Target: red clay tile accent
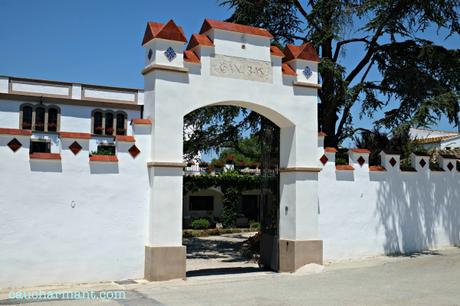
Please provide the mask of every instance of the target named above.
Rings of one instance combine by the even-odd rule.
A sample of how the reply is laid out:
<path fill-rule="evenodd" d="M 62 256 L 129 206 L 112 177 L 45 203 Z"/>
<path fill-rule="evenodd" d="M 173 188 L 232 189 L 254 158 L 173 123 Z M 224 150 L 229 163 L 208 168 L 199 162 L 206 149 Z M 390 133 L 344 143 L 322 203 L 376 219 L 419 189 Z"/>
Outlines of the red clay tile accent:
<path fill-rule="evenodd" d="M 271 46 L 270 49 L 271 55 L 274 56 L 284 57 L 285 56 L 283 52 L 276 46 Z"/>
<path fill-rule="evenodd" d="M 59 136 L 62 138 L 80 139 L 89 139 L 91 138 L 91 134 L 89 133 L 83 133 L 65 132 L 59 132 Z"/>
<path fill-rule="evenodd" d="M 336 170 L 341 170 L 352 171 L 355 169 L 350 165 L 336 165 Z"/>
<path fill-rule="evenodd" d="M 352 149 L 350 150 L 354 153 L 369 154 L 370 154 L 370 151 L 368 149 L 364 149 L 354 148 L 356 149 Z"/>
<path fill-rule="evenodd" d="M 200 35 L 205 33 L 212 29 L 225 30 L 227 31 L 243 33 L 253 35 L 259 36 L 263 36 L 272 39 L 273 35 L 265 29 L 244 25 L 227 22 L 219 21 L 215 20 L 205 19 L 205 20 L 200 31 Z"/>
<path fill-rule="evenodd" d="M 113 155 L 93 155 L 89 157 L 89 160 L 95 162 L 118 162 L 118 160 L 117 156 Z"/>
<path fill-rule="evenodd" d="M 285 63 L 283 64 L 282 65 L 282 73 L 286 75 L 295 76 L 297 76 L 296 72 L 287 64 Z"/>
<path fill-rule="evenodd" d="M 152 123 L 151 119 L 145 118 L 133 118 L 132 121 L 133 124 L 144 125 L 151 125 Z"/>
<path fill-rule="evenodd" d="M 212 41 L 210 40 L 208 36 L 201 34 L 193 34 L 190 39 L 187 49 L 188 50 L 192 49 L 197 46 L 205 46 L 214 47 L 214 45 Z"/>
<path fill-rule="evenodd" d="M 18 151 L 22 146 L 21 142 L 20 142 L 15 138 L 12 139 L 12 140 L 8 142 L 7 146 L 14 152 Z"/>
<path fill-rule="evenodd" d="M 116 137 L 116 141 L 125 142 L 135 142 L 135 138 L 134 136 L 118 135 Z"/>
<path fill-rule="evenodd" d="M 328 159 L 326 156 L 327 155 L 323 155 L 320 159 L 321 163 L 324 165 L 327 163 Z"/>
<path fill-rule="evenodd" d="M 74 141 L 69 147 L 69 148 L 74 155 L 77 155 L 82 149 L 81 145 L 76 141 Z"/>
<path fill-rule="evenodd" d="M 319 133 L 318 131 L 318 136 L 321 137 L 326 137 L 327 135 L 327 134 L 321 131 Z"/>
<path fill-rule="evenodd" d="M 140 150 L 138 149 L 136 145 L 133 145 L 128 151 L 133 158 L 135 158 L 140 154 Z"/>
<path fill-rule="evenodd" d="M 194 51 L 190 50 L 185 50 L 184 53 L 184 61 L 187 62 L 196 64 L 200 64 L 200 59 L 196 53 Z"/>
<path fill-rule="evenodd" d="M 178 41 L 183 42 L 187 42 L 185 35 L 182 28 L 176 25 L 173 20 L 169 20 L 165 25 L 155 22 L 148 22 L 147 25 L 142 44 L 143 45 L 155 38 L 160 38 L 168 40 Z"/>
<path fill-rule="evenodd" d="M 332 147 L 328 147 L 324 148 L 324 151 L 328 153 L 336 153 L 338 150 L 336 148 Z"/>
<path fill-rule="evenodd" d="M 0 134 L 7 135 L 23 135 L 28 136 L 32 135 L 32 131 L 30 130 L 14 129 L 4 128 L 0 128 Z"/>
<path fill-rule="evenodd" d="M 61 155 L 57 153 L 33 153 L 29 155 L 30 159 L 38 159 L 55 160 L 61 160 Z"/>
<path fill-rule="evenodd" d="M 313 46 L 309 43 L 305 43 L 305 44 L 299 46 L 288 44 L 284 50 L 285 58 L 282 60 L 285 62 L 296 59 L 308 60 L 318 62 L 320 62 L 320 59 L 316 52 L 316 51 Z"/>
<path fill-rule="evenodd" d="M 379 165 L 375 166 L 369 166 L 369 171 L 386 171 L 386 169 L 382 166 Z"/>

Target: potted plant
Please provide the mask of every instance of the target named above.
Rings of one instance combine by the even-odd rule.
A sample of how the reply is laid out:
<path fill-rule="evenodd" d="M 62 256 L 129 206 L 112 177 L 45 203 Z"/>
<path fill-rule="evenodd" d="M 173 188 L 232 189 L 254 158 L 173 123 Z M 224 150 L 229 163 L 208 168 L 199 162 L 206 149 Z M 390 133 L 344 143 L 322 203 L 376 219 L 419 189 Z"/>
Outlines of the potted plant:
<path fill-rule="evenodd" d="M 226 157 L 226 164 L 232 165 L 233 163 L 234 165 L 235 159 L 236 158 L 232 155 L 230 155 Z"/>
<path fill-rule="evenodd" d="M 117 128 L 116 131 L 117 135 L 125 135 L 126 133 L 126 129 L 122 128 Z"/>
<path fill-rule="evenodd" d="M 114 129 L 110 127 L 108 128 L 106 128 L 105 131 L 106 135 L 112 135 L 114 131 Z"/>
<path fill-rule="evenodd" d="M 104 129 L 102 126 L 98 126 L 100 127 L 95 127 L 94 129 L 94 133 L 99 135 L 103 133 Z"/>

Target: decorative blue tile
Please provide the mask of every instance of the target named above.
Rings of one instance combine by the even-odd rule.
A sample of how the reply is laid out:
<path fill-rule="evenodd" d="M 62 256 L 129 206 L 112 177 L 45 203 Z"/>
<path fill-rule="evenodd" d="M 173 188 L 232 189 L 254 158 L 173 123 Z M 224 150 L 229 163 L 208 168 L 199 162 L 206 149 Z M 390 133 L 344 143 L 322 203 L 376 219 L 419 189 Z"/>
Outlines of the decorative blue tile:
<path fill-rule="evenodd" d="M 303 71 L 304 76 L 308 79 L 312 76 L 312 72 L 309 66 L 306 66 Z"/>
<path fill-rule="evenodd" d="M 167 58 L 170 62 L 176 57 L 176 52 L 170 47 L 168 47 L 168 48 L 164 53 Z"/>

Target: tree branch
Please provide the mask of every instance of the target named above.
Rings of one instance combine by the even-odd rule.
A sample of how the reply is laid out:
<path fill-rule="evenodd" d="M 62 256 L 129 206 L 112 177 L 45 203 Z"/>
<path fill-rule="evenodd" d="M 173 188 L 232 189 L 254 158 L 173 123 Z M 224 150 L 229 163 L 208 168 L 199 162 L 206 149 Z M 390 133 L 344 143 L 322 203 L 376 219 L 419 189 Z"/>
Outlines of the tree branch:
<path fill-rule="evenodd" d="M 357 42 L 364 42 L 368 44 L 370 43 L 367 38 L 368 37 L 365 37 L 361 38 L 355 38 L 341 41 L 337 42 L 336 49 L 333 58 L 333 62 L 336 62 L 338 58 L 340 49 L 343 45 L 350 43 Z"/>

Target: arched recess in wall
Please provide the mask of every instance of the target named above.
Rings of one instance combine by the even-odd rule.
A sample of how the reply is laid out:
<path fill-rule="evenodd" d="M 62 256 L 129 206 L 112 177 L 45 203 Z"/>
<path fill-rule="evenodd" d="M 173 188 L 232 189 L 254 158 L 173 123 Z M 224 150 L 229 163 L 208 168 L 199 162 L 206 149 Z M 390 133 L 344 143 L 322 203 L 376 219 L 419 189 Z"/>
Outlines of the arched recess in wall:
<path fill-rule="evenodd" d="M 110 110 L 105 110 L 97 109 L 92 112 L 92 116 L 91 131 L 93 134 L 100 135 L 114 136 L 115 135 L 126 135 L 127 127 L 127 113 L 120 111 L 115 112 Z"/>

